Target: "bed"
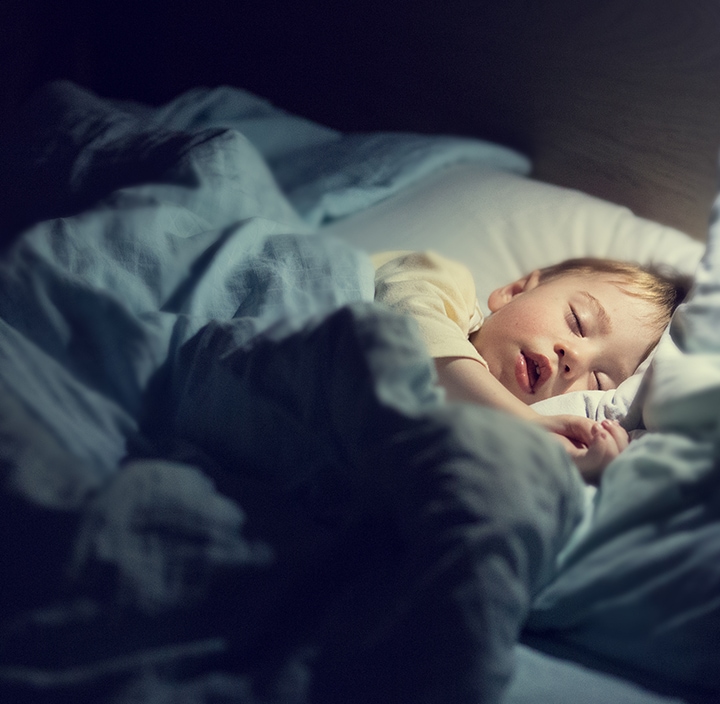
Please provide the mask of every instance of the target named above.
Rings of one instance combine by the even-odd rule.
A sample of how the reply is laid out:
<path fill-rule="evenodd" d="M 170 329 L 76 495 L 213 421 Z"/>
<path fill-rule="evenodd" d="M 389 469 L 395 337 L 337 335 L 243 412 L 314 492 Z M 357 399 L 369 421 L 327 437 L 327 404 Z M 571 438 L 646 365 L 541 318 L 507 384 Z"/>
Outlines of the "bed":
<path fill-rule="evenodd" d="M 160 106 L 102 97 L 66 80 L 44 86 L 17 116 L 3 159 L 2 258 L 0 269 L 0 454 L 2 471 L 3 589 L 0 648 L 0 689 L 4 702 L 229 702 L 335 703 L 365 702 L 706 704 L 720 699 L 720 472 L 718 432 L 720 401 L 720 202 L 709 215 L 708 244 L 593 195 L 529 178 L 533 162 L 517 150 L 487 140 L 403 132 L 345 133 L 280 109 L 264 98 L 239 88 L 193 89 Z M 370 251 L 432 248 L 465 261 L 476 278 L 481 302 L 494 287 L 532 268 L 580 254 L 669 264 L 696 277 L 694 287 L 646 366 L 614 392 L 590 392 L 546 401 L 542 412 L 566 411 L 620 419 L 637 437 L 608 468 L 597 491 L 588 490 L 558 444 L 528 426 L 484 408 L 445 402 L 412 322 L 374 305 Z"/>

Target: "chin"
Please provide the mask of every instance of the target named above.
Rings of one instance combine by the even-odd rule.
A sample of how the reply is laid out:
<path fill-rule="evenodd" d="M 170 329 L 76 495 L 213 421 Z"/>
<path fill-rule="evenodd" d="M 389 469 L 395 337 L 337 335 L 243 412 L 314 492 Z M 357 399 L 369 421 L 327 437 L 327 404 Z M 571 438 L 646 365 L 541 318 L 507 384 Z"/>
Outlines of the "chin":
<path fill-rule="evenodd" d="M 540 401 L 544 400 L 549 397 L 543 394 L 528 393 L 518 388 L 516 389 L 509 389 L 513 395 L 527 405 L 531 405 Z"/>
<path fill-rule="evenodd" d="M 535 402 L 539 400 L 535 395 L 525 393 L 525 392 L 520 389 L 508 387 L 506 387 L 513 395 L 524 403 L 530 405 Z"/>

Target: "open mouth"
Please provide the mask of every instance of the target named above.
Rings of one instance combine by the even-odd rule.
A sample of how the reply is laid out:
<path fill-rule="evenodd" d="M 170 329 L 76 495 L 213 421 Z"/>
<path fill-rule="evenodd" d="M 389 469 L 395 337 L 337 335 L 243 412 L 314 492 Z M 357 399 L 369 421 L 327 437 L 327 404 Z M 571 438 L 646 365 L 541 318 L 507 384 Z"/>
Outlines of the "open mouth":
<path fill-rule="evenodd" d="M 515 371 L 516 381 L 524 393 L 529 394 L 536 394 L 541 386 L 546 382 L 551 375 L 551 371 L 549 360 L 541 354 L 528 354 L 522 351 L 517 356 Z"/>
<path fill-rule="evenodd" d="M 532 391 L 534 391 L 535 386 L 541 376 L 540 364 L 539 363 L 524 355 L 525 356 L 528 379 L 529 384 Z"/>

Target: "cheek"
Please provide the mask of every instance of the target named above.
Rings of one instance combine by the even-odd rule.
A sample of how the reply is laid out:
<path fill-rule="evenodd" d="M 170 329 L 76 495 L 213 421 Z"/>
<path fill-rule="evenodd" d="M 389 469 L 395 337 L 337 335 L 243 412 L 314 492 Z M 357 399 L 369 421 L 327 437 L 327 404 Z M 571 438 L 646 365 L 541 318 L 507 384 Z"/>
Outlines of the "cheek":
<path fill-rule="evenodd" d="M 511 317 L 501 316 L 498 312 L 489 317 L 480 329 L 472 341 L 478 351 L 488 363 L 491 373 L 497 378 L 502 368 L 506 366 L 512 351 L 517 345 L 514 322 Z"/>
<path fill-rule="evenodd" d="M 494 318 L 493 323 L 493 335 L 498 339 L 508 339 L 527 334 L 542 328 L 542 311 L 533 306 L 524 305 L 523 307 L 515 307 L 508 305 L 501 309 L 490 318 Z"/>

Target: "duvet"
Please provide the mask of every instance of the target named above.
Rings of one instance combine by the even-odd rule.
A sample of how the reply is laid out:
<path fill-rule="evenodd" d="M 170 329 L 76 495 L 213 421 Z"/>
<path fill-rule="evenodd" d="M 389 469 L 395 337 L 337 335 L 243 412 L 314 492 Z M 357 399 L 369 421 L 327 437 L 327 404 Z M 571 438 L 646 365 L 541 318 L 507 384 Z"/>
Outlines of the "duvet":
<path fill-rule="evenodd" d="M 0 447 L 3 596 L 0 617 L 0 699 L 15 702 L 231 702 L 235 703 L 500 702 L 512 672 L 514 648 L 534 596 L 552 580 L 557 557 L 581 516 L 584 495 L 578 476 L 559 446 L 531 428 L 486 409 L 445 404 L 434 385 L 433 367 L 411 322 L 373 304 L 373 273 L 366 255 L 312 230 L 323 218 L 376 200 L 429 170 L 462 158 L 513 160 L 499 148 L 459 140 L 412 137 L 354 139 L 272 112 L 264 102 L 237 91 L 219 105 L 216 92 L 199 92 L 160 109 L 105 101 L 67 84 L 56 84 L 38 95 L 9 141 L 3 167 L 5 253 L 0 264 Z M 366 166 L 388 149 L 395 156 L 385 170 Z M 322 171 L 329 161 L 345 166 L 332 177 Z"/>

